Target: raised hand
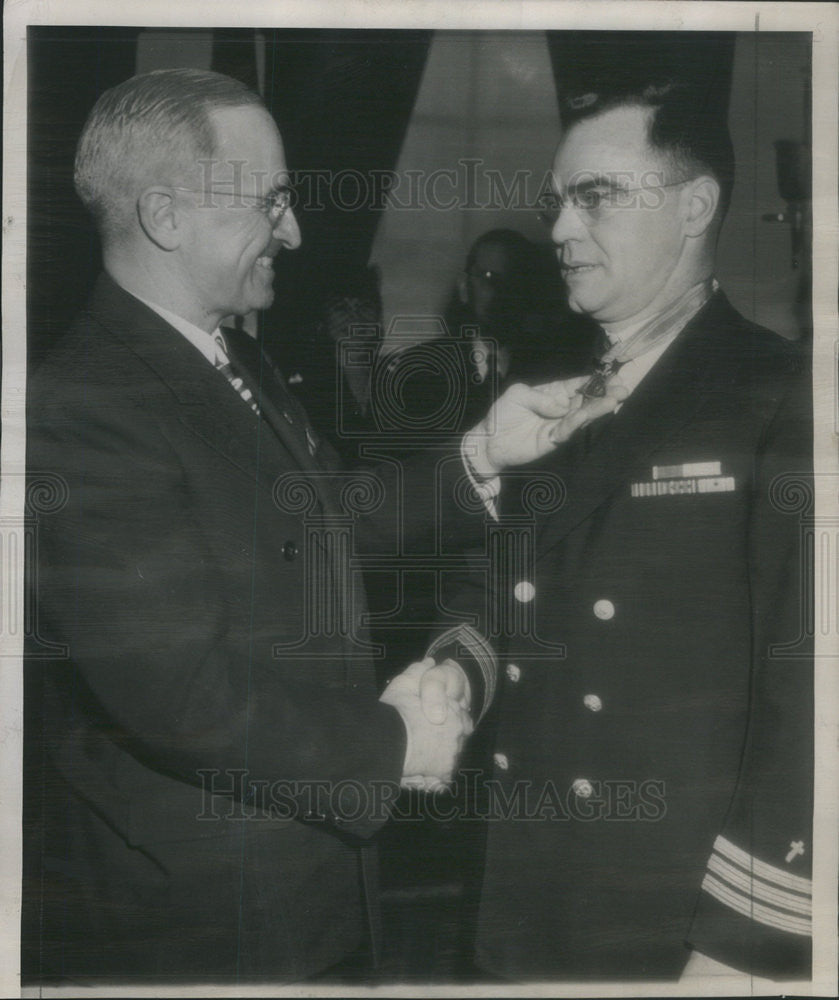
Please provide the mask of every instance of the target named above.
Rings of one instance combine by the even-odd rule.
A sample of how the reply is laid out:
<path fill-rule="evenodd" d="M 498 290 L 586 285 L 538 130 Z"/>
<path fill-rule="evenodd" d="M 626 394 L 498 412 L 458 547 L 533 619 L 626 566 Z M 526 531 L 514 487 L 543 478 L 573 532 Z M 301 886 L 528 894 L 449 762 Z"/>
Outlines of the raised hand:
<path fill-rule="evenodd" d="M 474 729 L 468 709 L 469 699 L 468 684 L 458 667 L 452 665 L 463 678 L 462 684 L 448 663 L 438 667 L 431 657 L 412 664 L 390 682 L 380 699 L 398 710 L 406 727 L 407 743 L 402 782 L 403 786 L 434 790 L 451 782 L 456 762 L 466 738 Z"/>
<path fill-rule="evenodd" d="M 466 435 L 465 445 L 472 466 L 479 476 L 493 477 L 508 467 L 529 463 L 552 451 L 556 446 L 569 439 L 573 433 L 593 420 L 610 412 L 627 397 L 627 391 L 618 377 L 611 379 L 602 398 L 585 399 L 577 390 L 588 380 L 587 376 L 532 387 L 521 383 L 512 384 L 495 402 L 484 419 Z"/>

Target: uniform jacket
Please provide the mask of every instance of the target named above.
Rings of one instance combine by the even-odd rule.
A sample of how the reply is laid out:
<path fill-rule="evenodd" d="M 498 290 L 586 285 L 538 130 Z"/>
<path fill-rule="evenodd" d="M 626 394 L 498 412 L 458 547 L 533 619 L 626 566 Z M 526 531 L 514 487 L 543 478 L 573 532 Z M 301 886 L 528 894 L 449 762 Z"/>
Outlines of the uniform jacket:
<path fill-rule="evenodd" d="M 31 381 L 29 399 L 29 488 L 45 474 L 64 496 L 63 505 L 38 523 L 38 558 L 29 565 L 41 637 L 66 651 L 50 661 L 33 655 L 27 669 L 27 885 L 24 919 L 24 967 L 32 976 L 236 979 L 260 976 L 293 979 L 326 967 L 357 947 L 365 922 L 359 876 L 359 845 L 387 819 L 387 808 L 375 799 L 379 783 L 398 783 L 405 749 L 404 727 L 395 710 L 378 702 L 367 636 L 353 625 L 364 611 L 363 588 L 335 561 L 343 543 L 311 527 L 328 523 L 340 533 L 346 481 L 253 341 L 237 344 L 263 414 L 260 419 L 195 348 L 154 313 L 103 275 L 87 310 Z M 381 481 L 363 480 L 352 495 L 361 514 L 391 502 Z M 324 797 L 311 798 L 315 781 L 329 789 Z"/>
<path fill-rule="evenodd" d="M 490 556 L 456 602 L 469 616 L 468 643 L 440 637 L 436 648 L 468 658 L 480 643 L 478 659 L 498 662 L 497 731 L 489 801 L 488 850 L 477 941 L 479 963 L 508 978 L 678 978 L 689 955 L 686 943 L 722 962 L 763 975 L 809 975 L 812 796 L 812 675 L 805 534 L 812 437 L 809 383 L 798 348 L 747 322 L 717 293 L 683 331 L 619 410 L 501 489 L 502 516 L 485 551 Z"/>

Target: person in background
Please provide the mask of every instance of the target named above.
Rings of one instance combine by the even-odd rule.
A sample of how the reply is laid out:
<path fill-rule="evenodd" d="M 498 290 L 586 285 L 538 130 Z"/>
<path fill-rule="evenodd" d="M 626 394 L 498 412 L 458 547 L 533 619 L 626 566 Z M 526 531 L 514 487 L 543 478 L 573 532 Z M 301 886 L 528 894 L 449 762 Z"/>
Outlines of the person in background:
<path fill-rule="evenodd" d="M 517 351 L 527 346 L 526 331 L 533 305 L 530 283 L 535 247 L 514 229 L 494 229 L 482 234 L 472 245 L 443 318 L 447 334 L 427 341 L 382 350 L 372 376 L 373 411 L 398 414 L 401 422 L 391 430 L 396 438 L 403 430 L 409 439 L 439 413 L 452 433 L 465 431 L 483 417 L 505 383 Z"/>

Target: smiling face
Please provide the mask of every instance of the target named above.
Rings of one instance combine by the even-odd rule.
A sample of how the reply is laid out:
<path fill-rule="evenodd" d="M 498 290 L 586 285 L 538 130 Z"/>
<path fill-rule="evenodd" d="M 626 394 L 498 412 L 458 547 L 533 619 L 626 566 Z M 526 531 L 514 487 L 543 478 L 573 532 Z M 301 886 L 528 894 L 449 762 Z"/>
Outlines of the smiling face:
<path fill-rule="evenodd" d="M 274 259 L 282 248 L 293 249 L 300 245 L 300 232 L 291 207 L 277 220 L 269 214 L 264 199 L 288 181 L 283 145 L 275 123 L 267 111 L 257 106 L 216 108 L 210 115 L 216 134 L 217 144 L 213 165 L 197 172 L 198 182 L 191 186 L 205 190 L 212 188 L 212 193 L 178 192 L 187 207 L 188 223 L 180 250 L 181 266 L 203 328 L 213 330 L 222 318 L 269 307 L 273 300 Z"/>
<path fill-rule="evenodd" d="M 665 158 L 649 147 L 647 139 L 649 110 L 631 106 L 616 108 L 574 124 L 561 141 L 554 163 L 553 180 L 556 192 L 565 198 L 582 181 L 602 180 L 596 191 L 606 193 L 612 206 L 595 220 L 566 203 L 552 230 L 572 310 L 587 314 L 605 325 L 626 323 L 668 305 L 684 248 L 684 187 L 677 185 L 661 187 L 682 180 L 669 169 Z M 621 196 L 620 189 L 636 192 Z"/>

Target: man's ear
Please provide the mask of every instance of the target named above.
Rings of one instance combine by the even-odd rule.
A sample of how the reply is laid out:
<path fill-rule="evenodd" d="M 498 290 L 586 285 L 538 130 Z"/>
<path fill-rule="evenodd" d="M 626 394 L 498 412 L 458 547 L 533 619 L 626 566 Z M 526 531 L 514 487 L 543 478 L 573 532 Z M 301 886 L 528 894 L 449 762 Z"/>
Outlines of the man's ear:
<path fill-rule="evenodd" d="M 458 276 L 457 286 L 458 298 L 462 305 L 469 305 L 469 300 L 468 277 L 465 271 Z"/>
<path fill-rule="evenodd" d="M 687 192 L 687 213 L 685 219 L 685 234 L 690 237 L 698 237 L 704 234 L 710 226 L 715 218 L 720 197 L 720 185 L 712 176 L 702 175 L 693 181 Z"/>
<path fill-rule="evenodd" d="M 164 251 L 171 251 L 177 249 L 182 239 L 181 222 L 172 189 L 165 186 L 156 186 L 145 189 L 140 195 L 137 202 L 137 211 L 140 224 L 147 237 Z"/>

